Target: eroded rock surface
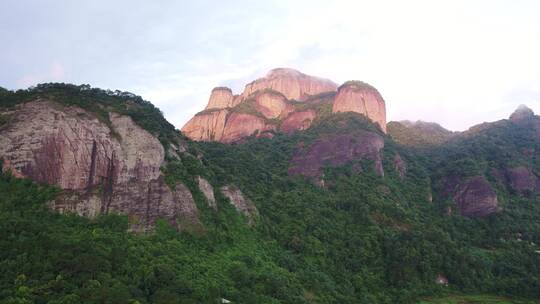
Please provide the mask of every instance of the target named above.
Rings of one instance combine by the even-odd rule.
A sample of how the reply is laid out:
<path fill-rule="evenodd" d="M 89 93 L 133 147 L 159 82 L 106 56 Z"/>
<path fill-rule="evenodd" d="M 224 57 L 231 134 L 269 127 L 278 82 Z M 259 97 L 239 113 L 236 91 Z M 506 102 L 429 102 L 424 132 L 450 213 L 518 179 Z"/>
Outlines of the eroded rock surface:
<path fill-rule="evenodd" d="M 335 135 L 319 139 L 309 146 L 299 148 L 295 153 L 293 157 L 288 171 L 290 175 L 302 175 L 314 179 L 320 179 L 323 166 L 330 166 L 335 167 L 343 165 L 350 161 L 355 160 L 368 159 L 374 162 L 376 172 L 383 177 L 384 173 L 380 151 L 384 146 L 384 141 L 382 137 L 374 132 L 363 131 L 356 134 L 345 134 Z"/>
<path fill-rule="evenodd" d="M 354 112 L 364 115 L 380 126 L 382 130 L 386 133 L 386 117 L 384 101 L 376 89 L 364 83 L 352 81 L 346 83 L 338 89 L 336 84 L 329 80 L 307 75 L 295 70 L 282 68 L 272 70 L 264 77 L 256 80 L 246 86 L 242 94 L 234 96 L 230 89 L 221 87 L 213 89 L 206 110 L 197 114 L 182 128 L 182 132 L 191 139 L 201 141 L 219 141 L 225 143 L 239 142 L 244 138 L 256 133 L 266 137 L 274 136 L 267 131 L 275 131 L 277 125 L 281 125 L 280 130 L 286 133 L 307 129 L 318 114 L 313 108 L 320 108 L 320 103 L 328 103 L 333 105 L 333 112 Z M 309 111 L 303 104 L 314 104 Z"/>
<path fill-rule="evenodd" d="M 205 179 L 200 176 L 197 177 L 199 189 L 202 192 L 206 199 L 210 207 L 216 210 L 217 208 L 216 202 L 214 194 L 214 190 L 210 183 Z"/>
<path fill-rule="evenodd" d="M 302 111 L 293 113 L 286 118 L 282 123 L 280 127 L 281 131 L 288 134 L 292 133 L 299 130 L 305 130 L 309 128 L 316 117 L 316 114 L 314 110 L 308 110 L 306 111 Z"/>
<path fill-rule="evenodd" d="M 333 113 L 344 112 L 356 112 L 364 115 L 379 125 L 382 131 L 386 133 L 386 116 L 385 103 L 379 92 L 373 87 L 361 82 L 353 81 L 346 83 L 339 88 L 333 104 Z"/>
<path fill-rule="evenodd" d="M 275 126 L 267 124 L 265 120 L 259 117 L 253 115 L 241 113 L 232 113 L 228 119 L 226 125 L 223 136 L 220 140 L 225 143 L 230 143 L 238 141 L 240 139 L 256 134 L 261 134 L 266 131 L 274 130 Z"/>
<path fill-rule="evenodd" d="M 76 212 L 81 215 L 91 217 L 105 213 L 115 212 L 129 215 L 133 230 L 141 231 L 151 229 L 157 218 L 163 218 L 179 228 L 200 225 L 195 204 L 186 187 L 178 183 L 172 191 L 164 182 L 160 169 L 164 161 L 165 151 L 158 139 L 134 123 L 130 117 L 109 113 L 110 126 L 99 120 L 91 113 L 77 107 L 67 107 L 45 100 L 39 100 L 18 105 L 9 124 L 0 130 L 0 155 L 13 171 L 20 175 L 42 183 L 58 186 L 65 190 L 59 198 L 50 204 L 51 208 L 63 212 Z"/>
<path fill-rule="evenodd" d="M 485 217 L 500 210 L 496 193 L 486 179 L 482 176 L 474 176 L 465 181 L 461 181 L 455 188 L 453 194 L 453 198 L 461 215 L 469 217 Z"/>
<path fill-rule="evenodd" d="M 228 185 L 221 188 L 222 193 L 229 199 L 231 204 L 236 208 L 236 210 L 246 216 L 248 220 L 248 224 L 252 226 L 255 224 L 255 220 L 259 214 L 257 209 L 253 202 L 243 195 L 243 193 L 236 187 L 232 185 Z"/>
<path fill-rule="evenodd" d="M 396 153 L 393 162 L 394 168 L 398 173 L 399 177 L 402 179 L 404 178 L 407 170 L 407 167 L 405 162 L 401 157 L 400 155 Z"/>
<path fill-rule="evenodd" d="M 218 110 L 216 111 L 205 112 L 204 114 L 199 114 L 193 117 L 182 129 L 183 134 L 190 138 L 194 140 L 203 141 L 221 141 L 223 137 L 225 126 L 229 112 L 228 110 Z"/>
<path fill-rule="evenodd" d="M 231 89 L 224 87 L 217 87 L 212 90 L 206 109 L 223 109 L 227 108 L 234 107 L 238 101 L 233 95 Z"/>
<path fill-rule="evenodd" d="M 267 89 L 271 89 L 280 92 L 288 99 L 303 100 L 312 95 L 315 95 L 323 92 L 334 91 L 337 89 L 337 85 L 329 80 L 317 77 L 307 75 L 293 69 L 283 68 L 272 69 L 265 77 L 256 80 L 246 86 L 242 95 L 245 99 L 255 92 Z"/>
<path fill-rule="evenodd" d="M 506 176 L 508 183 L 512 190 L 516 191 L 519 195 L 529 195 L 535 192 L 540 189 L 540 181 L 533 172 L 526 167 L 522 166 L 506 169 Z"/>

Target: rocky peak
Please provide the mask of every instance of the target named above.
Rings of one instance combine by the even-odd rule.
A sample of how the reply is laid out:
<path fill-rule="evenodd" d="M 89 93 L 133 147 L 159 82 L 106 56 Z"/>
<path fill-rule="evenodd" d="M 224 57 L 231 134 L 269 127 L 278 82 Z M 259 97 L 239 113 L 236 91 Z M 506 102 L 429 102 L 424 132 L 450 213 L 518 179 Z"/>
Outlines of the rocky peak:
<path fill-rule="evenodd" d="M 212 90 L 206 109 L 222 109 L 234 106 L 234 97 L 230 88 L 224 87 L 217 87 Z"/>
<path fill-rule="evenodd" d="M 529 108 L 525 105 L 522 104 L 511 114 L 510 119 L 512 122 L 517 123 L 525 121 L 530 119 L 534 117 L 534 112 Z"/>
<path fill-rule="evenodd" d="M 379 92 L 372 86 L 363 82 L 357 81 L 349 81 L 340 86 L 339 88 L 334 101 L 333 108 L 333 113 L 342 112 L 356 112 L 364 115 L 379 125 L 382 131 L 386 133 L 386 114 L 385 103 Z"/>
<path fill-rule="evenodd" d="M 336 84 L 329 80 L 304 74 L 294 69 L 282 68 L 270 70 L 265 76 L 246 85 L 244 92 L 240 95 L 234 95 L 230 89 L 225 87 L 217 87 L 212 92 L 206 110 L 197 114 L 182 127 L 182 132 L 188 137 L 194 140 L 207 141 L 218 141 L 226 143 L 240 142 L 243 138 L 253 135 L 260 136 L 273 136 L 272 132 L 280 131 L 288 134 L 309 128 L 319 114 L 313 109 L 317 106 L 308 107 L 301 104 L 313 104 L 328 103 L 333 105 L 333 112 L 356 112 L 364 115 L 380 126 L 381 130 L 386 133 L 386 116 L 384 100 L 375 88 L 365 83 L 357 81 L 349 81 L 338 88 Z"/>
<path fill-rule="evenodd" d="M 256 80 L 246 86 L 244 91 L 241 97 L 245 98 L 257 91 L 265 89 L 271 89 L 280 92 L 289 100 L 304 100 L 310 96 L 329 91 L 334 91 L 337 89 L 337 85 L 330 80 L 304 74 L 296 70 L 287 68 L 279 68 L 269 71 L 265 77 Z"/>

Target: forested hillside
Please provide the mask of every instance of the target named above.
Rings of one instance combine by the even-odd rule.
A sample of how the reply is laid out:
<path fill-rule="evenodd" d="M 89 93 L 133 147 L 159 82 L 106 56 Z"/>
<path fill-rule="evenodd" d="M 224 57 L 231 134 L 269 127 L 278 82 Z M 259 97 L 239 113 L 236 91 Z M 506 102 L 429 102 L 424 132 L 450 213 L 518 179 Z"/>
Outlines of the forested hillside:
<path fill-rule="evenodd" d="M 291 134 L 276 133 L 272 138 L 249 138 L 238 144 L 190 141 L 168 124 L 151 104 L 129 93 L 109 92 L 79 86 L 43 85 L 31 90 L 18 92 L 0 91 L 0 108 L 11 109 L 24 102 L 41 98 L 91 111 L 106 122 L 110 111 L 129 115 L 137 124 L 157 137 L 164 146 L 181 141 L 186 150 L 167 154 L 160 170 L 170 188 L 180 181 L 188 188 L 198 209 L 201 226 L 196 229 L 177 229 L 165 220 L 158 220 L 152 231 L 138 233 L 128 232 L 132 219 L 126 215 L 108 213 L 91 219 L 68 213 L 61 214 L 51 211 L 49 203 L 64 191 L 56 187 L 14 177 L 8 172 L 0 174 L 0 303 L 218 303 L 223 298 L 236 303 L 410 303 L 457 294 L 490 294 L 532 303 L 540 297 L 540 158 L 540 118 L 532 114 L 483 126 L 479 129 L 419 148 L 398 143 L 362 115 L 353 113 L 330 114 L 314 121 L 309 129 Z M 252 226 L 220 189 L 233 184 L 255 204 L 258 211 Z M 209 206 L 197 178 L 204 176 L 214 187 L 216 207 Z M 10 116 L 0 116 L 0 131 L 9 126 Z"/>

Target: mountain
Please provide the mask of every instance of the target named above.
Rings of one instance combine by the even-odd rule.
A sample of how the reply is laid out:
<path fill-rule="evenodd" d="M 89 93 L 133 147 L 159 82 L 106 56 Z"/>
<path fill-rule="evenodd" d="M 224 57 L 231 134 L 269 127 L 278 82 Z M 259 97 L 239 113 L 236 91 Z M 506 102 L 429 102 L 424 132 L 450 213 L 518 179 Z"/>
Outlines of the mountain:
<path fill-rule="evenodd" d="M 292 69 L 279 68 L 270 71 L 266 76 L 246 85 L 243 93 L 235 96 L 230 89 L 225 87 L 218 87 L 213 89 L 207 106 L 205 110 L 195 115 L 182 129 L 183 134 L 194 140 L 205 141 L 213 140 L 228 143 L 237 142 L 252 135 L 259 137 L 271 137 L 280 132 L 289 134 L 298 130 L 306 130 L 315 120 L 320 119 L 332 113 L 345 112 L 355 112 L 363 114 L 378 124 L 381 129 L 386 133 L 386 117 L 385 102 L 377 90 L 370 85 L 357 81 L 348 81 L 338 88 L 336 84 L 329 80 L 307 75 Z"/>
<path fill-rule="evenodd" d="M 403 145 L 415 147 L 422 147 L 438 145 L 443 143 L 450 139 L 454 134 L 454 132 L 447 130 L 438 124 L 436 123 L 420 121 L 413 122 L 405 120 L 405 121 L 390 121 L 387 126 L 389 135 L 397 142 Z"/>
<path fill-rule="evenodd" d="M 522 107 L 507 119 L 476 126 L 465 132 L 450 134 L 432 123 L 400 123 L 406 130 L 395 134 L 390 122 L 386 134 L 379 118 L 385 106 L 376 90 L 362 82 L 348 82 L 339 87 L 329 81 L 281 68 L 247 86 L 245 92 L 237 96 L 225 88 L 214 89 L 208 108 L 190 121 L 213 122 L 210 113 L 223 112 L 223 125 L 202 125 L 198 137 L 174 129 L 151 103 L 128 92 L 100 90 L 87 85 L 43 84 L 23 91 L 0 91 L 0 232 L 0 303 L 213 303 L 226 299 L 236 303 L 413 303 L 461 294 L 495 294 L 517 303 L 540 298 L 540 226 L 539 183 L 540 117 Z M 313 119 L 296 119 L 304 124 L 284 123 L 292 115 L 313 110 Z M 402 141 L 415 132 L 425 139 L 417 142 Z M 254 117 L 262 120 L 261 125 L 248 124 Z M 261 132 L 248 132 L 252 126 L 261 126 Z"/>

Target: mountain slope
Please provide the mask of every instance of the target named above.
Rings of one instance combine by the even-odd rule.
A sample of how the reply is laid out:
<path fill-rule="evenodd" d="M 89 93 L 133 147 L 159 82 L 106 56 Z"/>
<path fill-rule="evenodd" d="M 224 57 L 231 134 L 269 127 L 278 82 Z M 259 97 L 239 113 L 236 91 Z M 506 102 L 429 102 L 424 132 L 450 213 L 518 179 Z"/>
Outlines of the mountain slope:
<path fill-rule="evenodd" d="M 396 142 L 365 116 L 350 112 L 329 114 L 316 120 L 305 130 L 289 134 L 278 132 L 271 138 L 245 138 L 242 144 L 231 145 L 223 143 L 186 140 L 172 128 L 171 136 L 159 136 L 161 128 L 153 129 L 138 121 L 136 114 L 130 119 L 164 145 L 177 142 L 184 152 L 165 149 L 164 161 L 159 171 L 167 187 L 182 183 L 190 194 L 198 211 L 199 229 L 182 229 L 162 216 L 155 216 L 151 233 L 135 234 L 126 232 L 132 224 L 129 214 L 99 213 L 93 219 L 51 212 L 49 202 L 63 195 L 64 190 L 3 174 L 0 178 L 0 229 L 6 237 L 0 238 L 0 299 L 10 303 L 26 302 L 47 303 L 214 303 L 223 297 L 236 303 L 413 303 L 422 298 L 443 295 L 447 292 L 469 292 L 540 298 L 540 227 L 540 209 L 537 184 L 540 119 L 532 114 L 487 125 L 478 131 L 454 137 L 445 144 L 417 151 Z M 105 122 L 112 112 L 131 116 L 129 98 L 106 97 L 107 103 L 83 90 L 55 87 L 54 91 L 90 114 L 101 111 L 103 103 L 117 111 L 106 110 Z M 37 92 L 0 99 L 7 123 L 0 127 L 0 135 L 13 123 L 13 108 L 35 100 Z M 497 208 L 484 208 L 484 202 L 492 203 L 495 196 Z M 448 287 L 437 283 L 442 277 L 448 280 Z M 58 114 L 67 115 L 72 107 L 65 107 Z M 56 104 L 63 101 L 47 94 Z M 159 206 L 162 199 L 157 199 L 151 206 Z"/>

